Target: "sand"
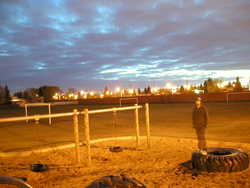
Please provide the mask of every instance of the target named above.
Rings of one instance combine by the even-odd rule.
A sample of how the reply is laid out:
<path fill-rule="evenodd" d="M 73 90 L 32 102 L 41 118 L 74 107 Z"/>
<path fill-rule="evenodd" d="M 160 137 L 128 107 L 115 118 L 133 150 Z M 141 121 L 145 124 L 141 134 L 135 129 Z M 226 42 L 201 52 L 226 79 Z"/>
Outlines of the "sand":
<path fill-rule="evenodd" d="M 197 176 L 193 176 L 191 172 L 180 164 L 191 159 L 192 150 L 196 150 L 196 140 L 190 139 L 181 139 L 162 137 L 152 138 L 152 145 L 151 149 L 147 149 L 145 141 L 143 139 L 141 145 L 136 151 L 134 140 L 120 141 L 107 141 L 92 145 L 92 165 L 88 168 L 85 148 L 81 146 L 81 165 L 75 165 L 75 158 L 74 149 L 69 149 L 39 154 L 32 154 L 30 157 L 0 158 L 0 175 L 16 176 L 27 178 L 27 182 L 35 188 L 83 188 L 88 185 L 94 180 L 103 176 L 119 174 L 126 174 L 137 179 L 143 183 L 149 188 L 166 188 L 170 187 L 185 188 L 189 187 L 196 188 L 219 188 L 223 187 L 228 188 L 235 188 L 250 187 L 250 169 L 241 172 L 231 173 L 215 173 L 201 172 Z M 208 141 L 209 147 L 227 147 L 240 148 L 250 153 L 250 144 L 224 142 Z M 48 172 L 38 173 L 30 171 L 30 165 L 35 163 L 44 163 L 49 165 Z M 123 152 L 115 153 L 109 151 L 109 146 L 119 146 L 126 148 Z M 0 185 L 1 188 L 6 186 Z"/>

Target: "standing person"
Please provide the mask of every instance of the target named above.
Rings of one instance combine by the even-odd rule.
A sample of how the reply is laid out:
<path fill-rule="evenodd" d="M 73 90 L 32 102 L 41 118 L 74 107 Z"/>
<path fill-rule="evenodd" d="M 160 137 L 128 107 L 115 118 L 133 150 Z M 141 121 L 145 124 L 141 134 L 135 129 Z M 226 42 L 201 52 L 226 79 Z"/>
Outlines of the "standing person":
<path fill-rule="evenodd" d="M 206 147 L 207 149 L 206 142 L 205 134 L 208 122 L 208 112 L 206 108 L 202 103 L 202 99 L 199 97 L 198 97 L 195 102 L 195 105 L 193 109 L 192 118 L 193 128 L 195 129 L 198 141 L 198 147 L 200 151 L 203 155 L 205 155 L 207 154 Z"/>

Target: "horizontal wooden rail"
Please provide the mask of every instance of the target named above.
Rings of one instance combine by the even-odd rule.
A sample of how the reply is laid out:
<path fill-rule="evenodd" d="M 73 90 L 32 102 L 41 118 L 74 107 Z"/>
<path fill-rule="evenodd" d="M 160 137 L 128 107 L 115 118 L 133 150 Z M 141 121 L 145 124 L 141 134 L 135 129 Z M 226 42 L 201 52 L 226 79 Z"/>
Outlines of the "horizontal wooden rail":
<path fill-rule="evenodd" d="M 55 118 L 62 117 L 73 116 L 73 112 L 68 112 L 70 113 L 62 113 L 47 115 L 48 114 L 44 115 L 35 115 L 24 117 L 16 117 L 6 118 L 2 118 L 0 119 L 0 123 L 9 122 L 23 121 L 28 120 L 44 119 L 51 118 Z"/>
<path fill-rule="evenodd" d="M 59 113 L 55 114 L 35 115 L 24 117 L 16 117 L 4 118 L 0 118 L 0 123 L 13 122 L 19 121 L 34 120 L 45 119 L 49 118 L 53 118 L 66 117 L 73 116 L 74 114 L 73 112 L 69 112 L 67 113 Z M 107 112 L 120 111 L 132 110 L 142 108 L 142 106 L 128 106 L 130 107 L 125 107 L 111 108 L 107 109 L 93 110 L 89 110 L 88 113 L 91 114 L 103 113 Z M 83 114 L 84 116 L 84 112 L 77 112 L 78 116 L 79 114 Z"/>
<path fill-rule="evenodd" d="M 87 113 L 91 114 L 95 114 L 108 112 L 121 111 L 133 110 L 138 109 L 143 107 L 141 106 L 130 106 L 128 107 L 121 107 L 115 108 L 103 109 L 95 110 L 91 110 Z"/>

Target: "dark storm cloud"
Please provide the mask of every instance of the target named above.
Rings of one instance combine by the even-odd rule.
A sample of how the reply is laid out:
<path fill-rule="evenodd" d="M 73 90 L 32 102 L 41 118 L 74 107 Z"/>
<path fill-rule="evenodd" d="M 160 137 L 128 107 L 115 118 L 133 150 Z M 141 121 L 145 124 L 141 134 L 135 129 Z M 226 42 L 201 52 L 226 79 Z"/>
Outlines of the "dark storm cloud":
<path fill-rule="evenodd" d="M 65 87 L 87 87 L 92 88 L 101 87 L 105 84 L 131 84 L 132 80 L 136 84 L 146 84 L 150 82 L 163 83 L 170 80 L 180 83 L 186 80 L 197 81 L 211 77 L 227 79 L 231 79 L 238 75 L 247 80 L 250 73 L 250 2 L 246 0 L 223 0 L 219 1 L 211 0 L 168 0 L 146 1 L 142 0 L 136 1 L 122 1 L 52 0 L 36 1 L 30 0 L 22 1 L 6 0 L 0 2 L 0 78 L 1 82 L 7 83 L 13 88 L 36 87 L 43 84 L 53 84 Z"/>

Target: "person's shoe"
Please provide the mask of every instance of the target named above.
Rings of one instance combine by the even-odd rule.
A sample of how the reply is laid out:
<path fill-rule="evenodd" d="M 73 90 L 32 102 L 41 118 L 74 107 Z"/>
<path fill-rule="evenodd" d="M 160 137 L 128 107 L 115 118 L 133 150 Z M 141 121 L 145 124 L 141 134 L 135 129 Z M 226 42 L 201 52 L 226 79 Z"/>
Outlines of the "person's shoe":
<path fill-rule="evenodd" d="M 203 155 L 207 155 L 207 151 L 205 150 L 200 150 L 200 153 Z"/>

